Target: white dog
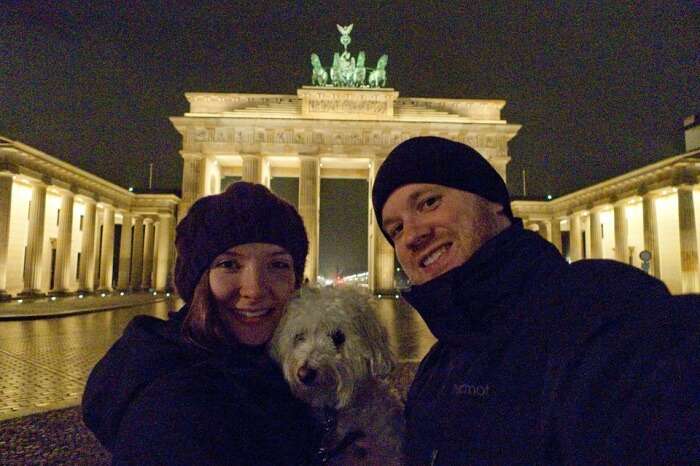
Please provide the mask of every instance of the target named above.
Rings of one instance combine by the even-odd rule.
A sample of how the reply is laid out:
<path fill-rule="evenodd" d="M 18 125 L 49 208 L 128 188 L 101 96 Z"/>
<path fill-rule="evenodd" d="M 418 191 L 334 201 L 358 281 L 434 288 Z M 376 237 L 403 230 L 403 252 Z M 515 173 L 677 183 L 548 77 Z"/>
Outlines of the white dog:
<path fill-rule="evenodd" d="M 402 464 L 401 451 L 404 430 L 402 402 L 383 379 L 394 368 L 394 358 L 389 348 L 386 330 L 379 323 L 375 315 L 371 299 L 359 290 L 325 288 L 321 290 L 304 290 L 302 297 L 291 302 L 271 341 L 270 353 L 280 364 L 293 393 L 312 407 L 326 429 L 323 448 L 327 464 L 397 465 Z"/>

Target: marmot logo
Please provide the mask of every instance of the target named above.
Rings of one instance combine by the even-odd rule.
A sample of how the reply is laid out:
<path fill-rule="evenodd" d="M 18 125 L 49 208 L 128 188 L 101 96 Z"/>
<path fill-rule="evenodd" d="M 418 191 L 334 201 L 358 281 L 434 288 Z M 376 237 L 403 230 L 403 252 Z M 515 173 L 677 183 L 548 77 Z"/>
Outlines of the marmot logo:
<path fill-rule="evenodd" d="M 454 384 L 454 391 L 455 395 L 462 396 L 478 397 L 483 398 L 489 395 L 490 387 L 489 385 L 483 385 L 461 384 Z"/>

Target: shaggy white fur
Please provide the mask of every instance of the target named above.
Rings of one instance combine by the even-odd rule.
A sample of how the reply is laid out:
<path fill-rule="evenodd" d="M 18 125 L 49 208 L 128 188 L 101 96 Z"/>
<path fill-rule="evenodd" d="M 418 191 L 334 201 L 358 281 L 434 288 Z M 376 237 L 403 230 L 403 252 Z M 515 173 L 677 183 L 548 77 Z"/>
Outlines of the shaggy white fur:
<path fill-rule="evenodd" d="M 332 450 L 351 432 L 360 432 L 365 435 L 326 463 L 336 465 L 402 465 L 401 449 L 404 430 L 402 404 L 396 392 L 391 390 L 384 379 L 394 367 L 394 358 L 389 348 L 387 334 L 376 318 L 373 301 L 366 293 L 354 288 L 324 288 L 320 290 L 304 290 L 301 297 L 291 302 L 271 341 L 270 353 L 280 364 L 293 393 L 312 407 L 322 421 L 327 421 L 327 412 L 332 411 L 335 415 L 335 429 L 330 431 L 324 440 L 324 447 Z"/>

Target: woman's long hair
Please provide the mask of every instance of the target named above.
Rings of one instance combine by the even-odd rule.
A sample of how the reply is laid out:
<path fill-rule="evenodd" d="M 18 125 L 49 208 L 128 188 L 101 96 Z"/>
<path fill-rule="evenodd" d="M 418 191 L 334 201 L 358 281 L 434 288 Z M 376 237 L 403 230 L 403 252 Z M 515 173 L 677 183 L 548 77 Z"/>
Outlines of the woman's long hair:
<path fill-rule="evenodd" d="M 202 275 L 193 292 L 193 297 L 186 315 L 183 321 L 182 330 L 183 338 L 189 343 L 202 349 L 212 352 L 237 345 L 234 336 L 230 335 L 220 317 L 218 309 L 209 284 L 209 268 Z"/>

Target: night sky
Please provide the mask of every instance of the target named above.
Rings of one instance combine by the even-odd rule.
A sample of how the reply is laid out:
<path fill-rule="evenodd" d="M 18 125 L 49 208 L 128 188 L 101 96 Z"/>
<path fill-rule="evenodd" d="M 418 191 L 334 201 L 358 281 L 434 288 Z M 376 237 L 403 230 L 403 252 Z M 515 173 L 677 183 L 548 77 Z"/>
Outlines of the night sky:
<path fill-rule="evenodd" d="M 696 1 L 505 2 L 481 1 L 457 2 L 304 2 L 303 7 L 285 2 L 84 2 L 50 1 L 19 2 L 3 0 L 0 15 L 0 135 L 24 142 L 125 187 L 147 188 L 149 162 L 155 164 L 154 189 L 179 190 L 181 177 L 180 138 L 167 118 L 188 111 L 185 91 L 295 94 L 298 87 L 310 84 L 309 54 L 317 52 L 327 67 L 334 51 L 341 49 L 336 24 L 354 23 L 350 52 L 366 51 L 370 65 L 383 53 L 389 54 L 388 84 L 406 97 L 480 98 L 507 100 L 502 117 L 523 127 L 510 144 L 509 188 L 516 196 L 522 193 L 521 170 L 526 169 L 529 196 L 561 195 L 684 151 L 682 118 L 700 112 L 700 63 L 697 44 L 700 37 L 700 4 Z"/>

